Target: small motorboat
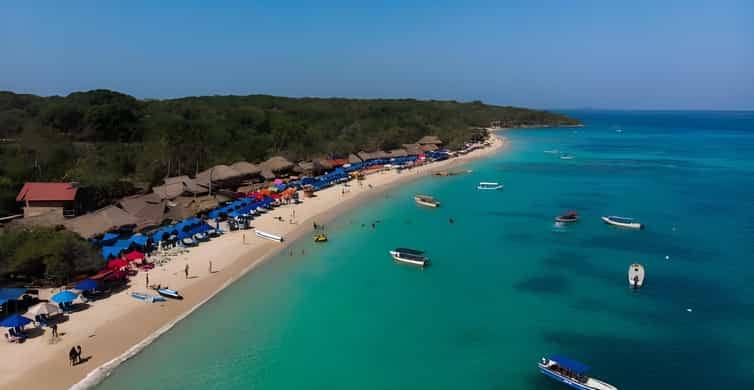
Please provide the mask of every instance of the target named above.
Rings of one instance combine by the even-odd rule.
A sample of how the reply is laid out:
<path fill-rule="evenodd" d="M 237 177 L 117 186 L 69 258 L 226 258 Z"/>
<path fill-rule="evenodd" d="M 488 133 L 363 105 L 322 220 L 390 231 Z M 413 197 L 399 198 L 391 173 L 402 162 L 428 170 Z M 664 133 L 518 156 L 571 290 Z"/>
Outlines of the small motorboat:
<path fill-rule="evenodd" d="M 578 390 L 617 390 L 616 387 L 600 380 L 590 377 L 585 374 L 589 369 L 589 366 L 564 356 L 557 355 L 553 355 L 549 357 L 543 357 L 538 364 L 539 371 L 544 375 Z"/>
<path fill-rule="evenodd" d="M 559 154 L 560 152 L 559 150 L 555 149 L 551 150 L 545 150 L 544 153 L 549 154 Z"/>
<path fill-rule="evenodd" d="M 215 229 L 210 229 L 205 233 L 210 237 L 218 237 L 221 235 L 220 231 L 219 231 Z"/>
<path fill-rule="evenodd" d="M 407 264 L 416 265 L 423 267 L 429 263 L 429 258 L 423 254 L 426 252 L 417 250 L 405 248 L 396 248 L 396 249 L 389 251 L 394 260 L 398 262 Z"/>
<path fill-rule="evenodd" d="M 644 225 L 635 221 L 634 219 L 630 218 L 615 216 L 602 216 L 601 218 L 605 223 L 621 227 L 635 229 L 644 229 Z"/>
<path fill-rule="evenodd" d="M 566 154 L 562 154 L 560 157 L 561 160 L 572 160 L 576 157 L 570 154 L 564 153 Z"/>
<path fill-rule="evenodd" d="M 314 242 L 320 243 L 329 241 L 328 240 L 328 238 L 326 234 L 325 233 L 321 233 L 314 236 Z"/>
<path fill-rule="evenodd" d="M 569 211 L 565 214 L 560 216 L 555 217 L 555 221 L 561 223 L 566 223 L 575 222 L 579 220 L 579 218 L 578 214 L 574 211 Z"/>
<path fill-rule="evenodd" d="M 628 278 L 629 284 L 632 288 L 637 289 L 642 287 L 645 275 L 645 271 L 643 265 L 636 263 L 630 265 L 628 272 Z"/>
<path fill-rule="evenodd" d="M 435 208 L 440 206 L 440 202 L 433 198 L 434 197 L 423 195 L 416 195 L 415 194 L 414 199 L 417 204 L 429 207 Z"/>
<path fill-rule="evenodd" d="M 159 296 L 155 296 L 143 293 L 135 292 L 130 293 L 130 294 L 133 298 L 152 303 L 155 302 L 163 302 L 167 300 L 163 297 Z"/>
<path fill-rule="evenodd" d="M 197 233 L 193 235 L 194 242 L 195 241 L 200 242 L 204 242 L 209 240 L 209 235 L 208 235 L 204 233 Z"/>
<path fill-rule="evenodd" d="M 181 294 L 177 291 L 166 288 L 156 288 L 157 293 L 164 297 L 180 300 L 184 299 L 183 298 Z"/>
<path fill-rule="evenodd" d="M 498 190 L 503 188 L 503 185 L 497 182 L 480 182 L 477 187 L 477 189 L 482 190 Z"/>
<path fill-rule="evenodd" d="M 273 241 L 279 242 L 283 242 L 283 237 L 281 236 L 270 233 L 264 232 L 265 231 L 256 230 L 255 233 L 256 236 L 262 238 Z"/>

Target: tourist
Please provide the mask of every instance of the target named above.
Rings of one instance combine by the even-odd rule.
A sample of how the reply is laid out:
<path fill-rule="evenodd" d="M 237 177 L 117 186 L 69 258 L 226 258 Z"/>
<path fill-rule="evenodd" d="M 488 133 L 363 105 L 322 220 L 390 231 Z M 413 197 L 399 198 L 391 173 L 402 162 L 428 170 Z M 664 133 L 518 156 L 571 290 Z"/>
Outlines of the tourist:
<path fill-rule="evenodd" d="M 185 273 L 185 278 L 188 279 L 189 275 L 189 264 L 186 264 L 184 271 Z"/>
<path fill-rule="evenodd" d="M 52 337 L 55 338 L 59 337 L 58 336 L 58 327 L 56 323 L 53 323 L 51 326 L 52 333 Z"/>
<path fill-rule="evenodd" d="M 209 272 L 211 275 L 212 271 L 212 262 L 210 259 L 209 264 Z"/>
<path fill-rule="evenodd" d="M 77 360 L 77 351 L 75 347 L 72 347 L 69 352 L 69 364 L 72 366 L 76 364 Z"/>
<path fill-rule="evenodd" d="M 82 361 L 82 349 L 80 345 L 79 344 L 76 348 L 76 353 L 77 363 L 81 363 Z"/>

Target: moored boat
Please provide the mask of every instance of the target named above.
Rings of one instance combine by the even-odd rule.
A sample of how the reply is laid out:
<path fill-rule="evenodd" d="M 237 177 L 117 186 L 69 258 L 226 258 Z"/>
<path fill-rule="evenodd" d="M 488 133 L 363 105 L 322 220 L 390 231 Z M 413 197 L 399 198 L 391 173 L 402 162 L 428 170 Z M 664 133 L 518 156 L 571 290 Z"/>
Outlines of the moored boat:
<path fill-rule="evenodd" d="M 569 211 L 565 214 L 560 216 L 555 217 L 555 221 L 564 223 L 575 222 L 579 220 L 579 218 L 578 214 L 574 211 Z"/>
<path fill-rule="evenodd" d="M 549 357 L 543 357 L 538 364 L 539 370 L 542 374 L 576 389 L 583 390 L 617 390 L 616 387 L 605 382 L 588 376 L 585 373 L 589 370 L 589 366 L 564 356 L 557 355 L 553 355 Z"/>
<path fill-rule="evenodd" d="M 129 294 L 133 297 L 133 298 L 152 303 L 153 302 L 163 302 L 167 300 L 164 297 L 151 295 L 137 292 L 133 292 Z"/>
<path fill-rule="evenodd" d="M 630 218 L 615 216 L 602 216 L 601 218 L 605 223 L 621 227 L 635 229 L 644 229 L 644 225 L 635 221 L 634 219 Z"/>
<path fill-rule="evenodd" d="M 562 160 L 573 160 L 575 158 L 574 156 L 570 154 L 565 153 L 560 156 L 561 161 Z"/>
<path fill-rule="evenodd" d="M 482 190 L 498 190 L 503 188 L 503 185 L 497 182 L 480 182 L 478 186 L 477 185 L 477 189 Z"/>
<path fill-rule="evenodd" d="M 181 300 L 183 299 L 182 295 L 177 291 L 166 288 L 156 288 L 157 293 L 164 297 Z"/>
<path fill-rule="evenodd" d="M 558 154 L 560 153 L 559 150 L 555 149 L 551 150 L 545 150 L 544 153 L 549 154 Z"/>
<path fill-rule="evenodd" d="M 628 278 L 629 284 L 632 288 L 637 289 L 642 287 L 645 275 L 645 271 L 643 265 L 636 263 L 629 265 Z"/>
<path fill-rule="evenodd" d="M 322 243 L 323 242 L 327 242 L 328 240 L 328 238 L 326 234 L 325 233 L 321 233 L 314 236 L 314 242 Z"/>
<path fill-rule="evenodd" d="M 435 208 L 440 206 L 440 202 L 433 198 L 434 197 L 423 195 L 416 195 L 415 194 L 414 199 L 417 204 L 429 207 L 431 207 Z"/>
<path fill-rule="evenodd" d="M 423 254 L 426 252 L 417 250 L 405 248 L 397 248 L 389 252 L 395 261 L 407 264 L 416 265 L 423 267 L 429 263 L 429 258 Z"/>

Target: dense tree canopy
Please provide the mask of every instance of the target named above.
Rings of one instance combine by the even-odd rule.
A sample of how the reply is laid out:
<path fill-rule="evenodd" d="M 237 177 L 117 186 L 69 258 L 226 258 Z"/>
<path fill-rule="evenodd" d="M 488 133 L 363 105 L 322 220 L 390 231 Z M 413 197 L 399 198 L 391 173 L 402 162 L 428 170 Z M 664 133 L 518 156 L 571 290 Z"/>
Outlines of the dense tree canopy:
<path fill-rule="evenodd" d="M 579 121 L 557 114 L 520 108 L 486 105 L 480 102 L 462 103 L 451 101 L 421 101 L 410 99 L 351 99 L 287 98 L 262 95 L 193 97 L 165 100 L 139 100 L 121 93 L 105 90 L 72 93 L 65 97 L 44 97 L 0 91 L 0 216 L 16 211 L 15 196 L 24 181 L 68 180 L 99 188 L 92 193 L 106 194 L 106 188 L 118 187 L 123 190 L 155 184 L 167 175 L 192 174 L 211 165 L 242 160 L 259 161 L 273 154 L 282 154 L 294 160 L 333 154 L 344 154 L 362 149 L 391 148 L 415 141 L 425 135 L 437 135 L 449 146 L 457 146 L 470 138 L 470 127 L 487 126 L 494 120 L 506 127 L 530 125 L 574 125 Z M 96 206 L 108 200 L 103 194 Z"/>

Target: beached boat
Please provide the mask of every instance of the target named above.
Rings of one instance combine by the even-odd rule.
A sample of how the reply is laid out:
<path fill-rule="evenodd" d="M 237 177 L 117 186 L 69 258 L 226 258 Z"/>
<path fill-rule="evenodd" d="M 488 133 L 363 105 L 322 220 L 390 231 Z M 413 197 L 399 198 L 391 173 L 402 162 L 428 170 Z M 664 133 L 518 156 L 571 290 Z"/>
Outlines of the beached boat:
<path fill-rule="evenodd" d="M 424 255 L 424 251 L 415 250 L 406 248 L 397 248 L 389 252 L 395 261 L 407 264 L 416 265 L 423 267 L 428 264 L 429 258 Z"/>
<path fill-rule="evenodd" d="M 209 229 L 206 233 L 208 236 L 213 237 L 219 237 L 221 234 L 221 232 L 215 229 Z"/>
<path fill-rule="evenodd" d="M 183 299 L 182 295 L 177 291 L 166 288 L 156 288 L 157 293 L 164 297 L 181 300 Z"/>
<path fill-rule="evenodd" d="M 435 208 L 440 206 L 440 202 L 433 198 L 434 197 L 423 195 L 416 195 L 415 194 L 414 199 L 417 204 L 429 207 L 431 207 Z"/>
<path fill-rule="evenodd" d="M 566 223 L 575 222 L 579 220 L 579 218 L 578 214 L 574 211 L 569 211 L 565 214 L 560 216 L 555 217 L 555 221 L 557 222 Z"/>
<path fill-rule="evenodd" d="M 159 296 L 155 296 L 147 294 L 135 292 L 130 293 L 130 294 L 133 298 L 141 300 L 147 302 L 163 302 L 167 300 L 163 297 Z"/>
<path fill-rule="evenodd" d="M 183 238 L 181 241 L 182 244 L 187 247 L 192 247 L 198 245 L 197 242 L 190 238 Z"/>
<path fill-rule="evenodd" d="M 600 380 L 584 375 L 590 368 L 584 364 L 564 356 L 554 355 L 549 357 L 543 357 L 538 364 L 539 370 L 542 374 L 576 389 L 583 390 L 617 390 L 616 387 Z"/>
<path fill-rule="evenodd" d="M 321 233 L 314 236 L 314 242 L 322 243 L 323 242 L 327 242 L 328 240 L 327 234 Z"/>
<path fill-rule="evenodd" d="M 477 189 L 482 190 L 498 190 L 503 188 L 503 185 L 497 182 L 480 182 L 478 186 L 477 185 Z"/>
<path fill-rule="evenodd" d="M 635 221 L 634 219 L 630 218 L 615 216 L 602 216 L 601 218 L 605 223 L 621 227 L 635 229 L 644 229 L 644 225 Z"/>
<path fill-rule="evenodd" d="M 630 265 L 628 272 L 628 278 L 629 284 L 632 288 L 637 289 L 642 287 L 645 275 L 645 271 L 643 265 L 636 263 Z"/>
<path fill-rule="evenodd" d="M 197 233 L 193 235 L 194 242 L 195 241 L 200 242 L 204 242 L 209 240 L 210 236 L 204 233 Z"/>
<path fill-rule="evenodd" d="M 561 160 L 573 160 L 575 157 L 573 155 L 565 153 L 566 154 L 562 154 L 560 157 Z"/>
<path fill-rule="evenodd" d="M 278 242 L 282 242 L 283 238 L 280 236 L 262 231 L 256 229 L 255 234 L 256 236 L 262 238 L 269 240 Z"/>

